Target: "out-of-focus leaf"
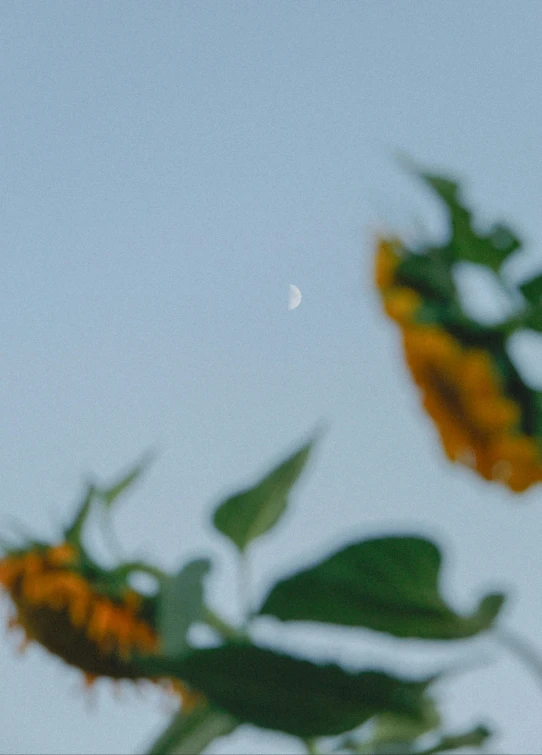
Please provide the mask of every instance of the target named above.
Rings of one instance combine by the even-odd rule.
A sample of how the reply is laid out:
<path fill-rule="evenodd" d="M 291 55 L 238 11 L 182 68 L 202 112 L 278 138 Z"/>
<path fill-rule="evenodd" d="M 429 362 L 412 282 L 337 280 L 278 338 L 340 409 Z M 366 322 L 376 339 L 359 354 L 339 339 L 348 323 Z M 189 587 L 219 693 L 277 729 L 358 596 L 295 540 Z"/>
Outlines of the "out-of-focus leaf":
<path fill-rule="evenodd" d="M 159 595 L 158 610 L 158 628 L 161 640 L 161 649 L 164 655 L 178 655 L 186 651 L 190 647 L 187 643 L 187 634 L 191 625 L 203 617 L 203 580 L 210 568 L 210 561 L 206 559 L 196 559 L 184 566 L 177 574 L 166 579 L 162 582 Z"/>
<path fill-rule="evenodd" d="M 109 487 L 102 487 L 92 483 L 88 483 L 83 499 L 77 508 L 75 516 L 71 523 L 65 528 L 64 533 L 65 540 L 77 546 L 80 546 L 83 527 L 90 512 L 93 502 L 97 500 L 104 504 L 108 510 L 116 500 L 143 472 L 147 467 L 150 461 L 150 455 L 147 455 L 132 469 L 125 475 Z"/>
<path fill-rule="evenodd" d="M 459 196 L 459 184 L 444 177 L 420 171 L 420 176 L 437 194 L 444 202 L 449 212 L 452 232 L 447 251 L 450 257 L 455 261 L 465 261 L 483 265 L 497 271 L 508 257 L 522 245 L 516 234 L 503 224 L 495 224 L 486 235 L 480 234 L 473 228 L 472 214 L 461 202 Z"/>
<path fill-rule="evenodd" d="M 470 213 L 464 208 L 459 200 L 459 195 L 460 189 L 458 183 L 445 177 L 421 171 L 417 174 L 437 193 L 452 213 L 458 214 L 462 211 L 470 217 Z"/>
<path fill-rule="evenodd" d="M 440 723 L 440 716 L 433 700 L 427 698 L 423 716 L 414 719 L 405 715 L 390 713 L 384 713 L 376 717 L 374 733 L 371 739 L 372 742 L 392 742 L 397 741 L 412 742 L 428 732 L 439 727 Z"/>
<path fill-rule="evenodd" d="M 436 744 L 431 747 L 415 751 L 417 755 L 432 755 L 442 752 L 449 752 L 454 750 L 473 747 L 478 748 L 483 747 L 487 740 L 491 736 L 491 732 L 484 726 L 478 726 L 462 734 L 454 735 L 444 735 Z"/>
<path fill-rule="evenodd" d="M 532 305 L 525 313 L 521 323 L 523 328 L 535 331 L 536 332 L 542 332 L 542 301 Z"/>
<path fill-rule="evenodd" d="M 231 733 L 237 726 L 238 722 L 227 714 L 216 710 L 204 703 L 196 706 L 189 714 L 182 712 L 174 716 L 167 728 L 156 740 L 148 751 L 146 755 L 198 755 L 212 742 L 217 738 Z"/>
<path fill-rule="evenodd" d="M 455 284 L 449 266 L 441 254 L 416 254 L 412 253 L 404 256 L 397 269 L 396 274 L 398 282 L 408 285 L 425 295 L 440 301 L 446 301 L 452 299 L 456 294 Z"/>
<path fill-rule="evenodd" d="M 423 716 L 425 701 L 424 691 L 435 678 L 418 681 L 401 679 L 380 671 L 348 672 L 336 665 L 323 666 L 248 644 L 230 644 L 215 648 L 199 650 L 177 658 L 163 657 L 140 659 L 139 665 L 144 673 L 151 675 L 177 677 L 203 693 L 213 704 L 241 721 L 305 738 L 338 734 L 359 726 L 377 713 L 388 711 L 403 713 L 413 717 Z"/>
<path fill-rule="evenodd" d="M 277 524 L 287 507 L 289 492 L 301 473 L 308 459 L 314 441 L 311 441 L 281 463 L 254 486 L 229 498 L 215 510 L 213 518 L 214 527 L 227 537 L 242 551 L 256 538 L 264 534 Z"/>
<path fill-rule="evenodd" d="M 542 298 L 542 274 L 540 274 L 520 284 L 519 288 L 524 296 L 530 304 L 538 304 Z"/>
<path fill-rule="evenodd" d="M 473 614 L 469 616 L 459 615 L 448 606 L 440 595 L 438 584 L 441 561 L 440 552 L 434 544 L 420 537 L 386 537 L 367 540 L 350 545 L 314 566 L 280 582 L 272 588 L 259 612 L 287 621 L 309 621 L 368 628 L 401 637 L 411 637 L 435 640 L 449 640 L 469 637 L 489 628 L 498 614 L 504 599 L 502 594 L 487 595 Z"/>
<path fill-rule="evenodd" d="M 411 722 L 407 717 L 386 713 L 377 717 L 376 726 L 370 738 L 361 738 L 355 733 L 347 734 L 334 749 L 334 752 L 342 752 L 353 753 L 357 755 L 433 755 L 433 753 L 450 752 L 467 747 L 481 748 L 492 733 L 484 726 L 478 726 L 462 734 L 455 735 L 441 734 L 438 730 L 439 723 L 425 728 L 415 722 Z M 434 743 L 430 746 L 426 745 L 429 733 Z M 424 746 L 419 740 L 424 735 Z"/>
<path fill-rule="evenodd" d="M 97 487 L 96 492 L 106 508 L 110 508 L 117 500 L 143 473 L 148 467 L 152 460 L 152 455 L 148 452 L 129 472 L 125 474 L 108 487 Z"/>
<path fill-rule="evenodd" d="M 75 516 L 71 524 L 66 527 L 64 531 L 64 537 L 65 541 L 71 543 L 76 546 L 80 545 L 83 527 L 90 512 L 90 508 L 94 499 L 96 494 L 96 490 L 93 484 L 88 484 L 85 494 L 81 502 L 77 508 Z"/>

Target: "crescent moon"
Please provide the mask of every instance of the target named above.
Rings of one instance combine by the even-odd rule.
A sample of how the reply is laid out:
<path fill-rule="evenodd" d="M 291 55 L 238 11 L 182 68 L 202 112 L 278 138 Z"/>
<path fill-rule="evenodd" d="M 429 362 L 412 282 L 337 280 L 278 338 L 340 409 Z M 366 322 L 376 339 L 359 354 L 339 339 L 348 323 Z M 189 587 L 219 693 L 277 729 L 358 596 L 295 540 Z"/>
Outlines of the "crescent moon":
<path fill-rule="evenodd" d="M 301 301 L 302 297 L 300 290 L 294 284 L 289 284 L 288 289 L 288 310 L 292 310 L 298 307 Z"/>

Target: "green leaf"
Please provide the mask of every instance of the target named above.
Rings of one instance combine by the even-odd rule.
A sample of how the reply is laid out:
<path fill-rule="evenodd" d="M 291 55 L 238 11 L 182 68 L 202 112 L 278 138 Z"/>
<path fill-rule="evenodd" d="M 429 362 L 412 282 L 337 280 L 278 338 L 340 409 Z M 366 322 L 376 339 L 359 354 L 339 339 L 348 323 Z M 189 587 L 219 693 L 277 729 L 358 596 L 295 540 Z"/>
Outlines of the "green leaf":
<path fill-rule="evenodd" d="M 416 751 L 418 755 L 432 755 L 442 752 L 449 752 L 453 750 L 474 747 L 479 748 L 483 747 L 487 739 L 491 736 L 491 732 L 484 726 L 478 726 L 462 734 L 454 735 L 443 735 L 439 741 L 431 747 Z"/>
<path fill-rule="evenodd" d="M 418 254 L 409 254 L 404 257 L 398 266 L 396 274 L 398 281 L 412 287 L 426 296 L 442 301 L 453 299 L 456 295 L 456 288 L 451 273 L 450 266 L 440 253 L 435 253 L 433 249 L 432 253 Z"/>
<path fill-rule="evenodd" d="M 522 318 L 521 324 L 521 328 L 532 330 L 536 332 L 542 332 L 542 300 L 536 304 L 532 304 L 525 312 Z"/>
<path fill-rule="evenodd" d="M 64 531 L 64 540 L 76 546 L 80 546 L 83 527 L 90 512 L 91 506 L 96 494 L 96 490 L 93 484 L 89 483 L 84 496 L 81 502 L 77 508 L 75 516 L 71 524 L 66 527 Z"/>
<path fill-rule="evenodd" d="M 161 585 L 158 607 L 158 628 L 161 639 L 161 650 L 166 655 L 178 655 L 189 649 L 187 641 L 187 634 L 192 623 L 201 619 L 204 611 L 203 598 L 203 580 L 210 568 L 210 561 L 206 559 L 198 559 L 190 562 L 186 565 L 175 575 L 164 580 Z"/>
<path fill-rule="evenodd" d="M 206 704 L 196 706 L 188 715 L 182 712 L 174 716 L 167 728 L 156 740 L 148 751 L 148 755 L 198 755 L 212 742 L 217 738 L 231 733 L 239 723 L 229 715 L 214 709 Z"/>
<path fill-rule="evenodd" d="M 248 644 L 232 643 L 221 647 L 198 650 L 188 655 L 172 658 L 161 657 L 140 659 L 139 666 L 145 674 L 178 678 L 187 682 L 195 689 L 200 691 L 216 706 L 240 721 L 306 738 L 339 734 L 359 726 L 377 713 L 390 711 L 423 717 L 425 701 L 424 691 L 435 677 L 421 681 L 400 679 L 380 671 L 348 672 L 336 665 L 323 666 Z"/>
<path fill-rule="evenodd" d="M 486 235 L 480 234 L 474 229 L 472 221 L 472 214 L 462 203 L 459 198 L 459 185 L 444 177 L 420 171 L 420 176 L 437 194 L 445 204 L 449 212 L 451 225 L 451 238 L 446 248 L 447 253 L 455 261 L 465 261 L 483 265 L 497 272 L 508 256 L 521 247 L 521 242 L 514 232 L 502 224 L 495 224 Z"/>
<path fill-rule="evenodd" d="M 420 171 L 418 174 L 433 190 L 443 201 L 452 213 L 458 214 L 462 211 L 470 216 L 470 214 L 462 205 L 459 200 L 459 195 L 460 189 L 458 183 L 446 177 Z"/>
<path fill-rule="evenodd" d="M 432 746 L 420 747 L 418 740 L 424 732 L 410 737 L 408 728 L 404 729 L 404 736 L 401 736 L 401 721 L 403 717 L 383 713 L 382 719 L 388 719 L 391 729 L 380 729 L 378 721 L 376 733 L 369 739 L 360 741 L 352 736 L 347 737 L 340 749 L 349 751 L 361 755 L 432 755 L 442 752 L 450 752 L 454 750 L 474 747 L 479 748 L 483 747 L 491 732 L 484 726 L 478 726 L 462 734 L 454 735 L 441 734 L 437 736 L 437 732 L 432 732 L 434 742 Z M 397 725 L 394 729 L 394 720 Z"/>
<path fill-rule="evenodd" d="M 96 487 L 96 492 L 107 509 L 110 508 L 116 501 L 121 494 L 125 492 L 143 473 L 148 467 L 152 460 L 152 455 L 149 453 L 127 473 L 121 477 L 108 487 Z"/>
<path fill-rule="evenodd" d="M 519 289 L 530 304 L 538 304 L 542 298 L 542 273 L 518 285 Z"/>
<path fill-rule="evenodd" d="M 361 627 L 388 633 L 398 637 L 411 637 L 435 640 L 449 640 L 469 637 L 490 627 L 501 608 L 504 598 L 501 594 L 488 595 L 481 602 L 477 610 L 470 616 L 461 616 L 448 607 L 439 592 L 438 585 L 441 562 L 440 551 L 430 541 L 417 537 L 388 537 L 367 540 L 352 544 L 312 567 L 280 582 L 271 590 L 259 613 L 271 615 L 285 621 L 310 621 Z"/>
<path fill-rule="evenodd" d="M 414 719 L 408 716 L 401 714 L 386 712 L 376 717 L 375 723 L 375 727 L 371 742 L 376 743 L 401 741 L 402 742 L 412 742 L 428 732 L 440 726 L 440 716 L 433 701 L 427 698 L 426 707 L 423 716 Z"/>
<path fill-rule="evenodd" d="M 302 472 L 314 443 L 313 439 L 276 467 L 254 486 L 229 498 L 215 510 L 213 518 L 214 527 L 227 537 L 243 552 L 251 541 L 264 534 L 276 525 L 286 510 L 290 490 Z"/>

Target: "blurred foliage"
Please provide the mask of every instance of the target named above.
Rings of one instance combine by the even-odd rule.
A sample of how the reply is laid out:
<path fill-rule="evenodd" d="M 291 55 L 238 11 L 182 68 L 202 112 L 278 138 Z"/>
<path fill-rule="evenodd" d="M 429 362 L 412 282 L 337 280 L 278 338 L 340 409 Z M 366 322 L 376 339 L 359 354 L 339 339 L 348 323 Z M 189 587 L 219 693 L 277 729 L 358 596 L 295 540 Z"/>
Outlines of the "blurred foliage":
<path fill-rule="evenodd" d="M 150 754 L 199 753 L 244 723 L 300 737 L 309 752 L 422 755 L 483 747 L 491 732 L 482 724 L 455 735 L 444 730 L 434 688 L 448 680 L 448 671 L 405 676 L 384 668 L 345 668 L 263 646 L 254 640 L 254 621 L 312 622 L 324 633 L 338 626 L 422 641 L 458 641 L 487 632 L 499 636 L 504 593 L 485 594 L 473 612 L 465 616 L 450 606 L 440 592 L 441 552 L 437 544 L 414 533 L 366 539 L 351 543 L 273 584 L 255 611 L 246 605 L 240 626 L 232 625 L 209 607 L 205 580 L 217 566 L 206 556 L 183 562 L 171 575 L 141 559 L 104 566 L 83 543 L 84 528 L 93 513 L 108 514 L 146 470 L 149 454 L 107 486 L 90 481 L 55 543 L 24 536 L 21 541 L 3 545 L 4 555 L 0 562 L 0 584 L 12 600 L 11 626 L 83 672 L 90 683 L 97 678 L 167 681 L 180 704 L 166 729 L 147 750 Z M 508 260 L 522 248 L 518 235 L 501 223 L 479 231 L 455 181 L 423 171 L 416 171 L 446 209 L 450 228 L 442 244 L 427 243 L 411 249 L 394 237 L 377 241 L 375 279 L 387 315 L 399 325 L 408 366 L 421 394 L 423 406 L 436 425 L 447 457 L 518 493 L 541 481 L 542 394 L 525 385 L 508 352 L 508 338 L 520 329 L 542 330 L 542 274 L 513 286 L 503 273 Z M 252 485 L 233 494 L 216 507 L 212 520 L 215 530 L 234 544 L 242 581 L 247 568 L 246 553 L 281 522 L 290 505 L 291 493 L 315 447 L 317 432 Z M 458 264 L 484 265 L 518 304 L 513 313 L 492 326 L 475 321 L 464 310 L 453 278 Z M 542 675 L 536 654 L 508 633 L 507 645 Z M 203 625 L 213 630 L 214 642 L 194 644 L 192 628 Z M 154 589 L 144 594 L 131 586 L 137 573 L 152 577 Z"/>

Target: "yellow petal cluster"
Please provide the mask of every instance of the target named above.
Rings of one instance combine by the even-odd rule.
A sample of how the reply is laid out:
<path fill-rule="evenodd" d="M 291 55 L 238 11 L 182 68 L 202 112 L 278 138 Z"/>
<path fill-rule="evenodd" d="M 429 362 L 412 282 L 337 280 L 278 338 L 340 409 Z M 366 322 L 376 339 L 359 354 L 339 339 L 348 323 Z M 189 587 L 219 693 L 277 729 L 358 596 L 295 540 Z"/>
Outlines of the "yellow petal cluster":
<path fill-rule="evenodd" d="M 401 259 L 398 252 L 399 246 L 398 242 L 391 240 L 379 239 L 375 259 L 375 283 L 382 296 L 384 309 L 389 317 L 402 325 L 412 321 L 414 313 L 418 310 L 422 303 L 422 299 L 418 293 L 410 288 L 397 283 L 395 273 Z"/>
<path fill-rule="evenodd" d="M 450 460 L 468 465 L 486 479 L 496 481 L 516 492 L 522 492 L 542 479 L 542 460 L 539 447 L 535 439 L 520 430 L 521 410 L 517 402 L 506 395 L 502 379 L 490 351 L 480 347 L 467 346 L 442 327 L 415 322 L 413 315 L 420 306 L 421 298 L 418 292 L 396 283 L 395 272 L 400 260 L 397 241 L 379 240 L 376 251 L 375 280 L 382 297 L 386 313 L 401 326 L 406 361 L 412 375 L 421 392 L 423 406 L 436 424 L 445 453 Z"/>
<path fill-rule="evenodd" d="M 129 662 L 133 653 L 147 654 L 158 650 L 158 637 L 153 628 L 138 615 L 139 601 L 136 593 L 130 590 L 122 600 L 114 600 L 97 592 L 83 576 L 71 567 L 76 555 L 71 546 L 65 544 L 47 549 L 34 549 L 21 554 L 9 555 L 0 562 L 0 585 L 8 592 L 15 610 L 9 626 L 22 628 L 28 641 L 36 641 L 69 664 L 80 668 L 89 679 L 104 676 L 116 679 L 136 679 L 139 675 Z"/>

